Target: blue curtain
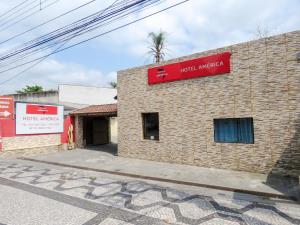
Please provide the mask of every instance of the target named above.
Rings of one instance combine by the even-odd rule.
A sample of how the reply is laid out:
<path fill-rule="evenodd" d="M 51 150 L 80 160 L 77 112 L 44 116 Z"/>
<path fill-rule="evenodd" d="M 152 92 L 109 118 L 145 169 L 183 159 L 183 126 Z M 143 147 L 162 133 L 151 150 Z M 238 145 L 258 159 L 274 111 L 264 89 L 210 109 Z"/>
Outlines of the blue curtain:
<path fill-rule="evenodd" d="M 220 120 L 215 120 L 215 141 L 218 142 L 237 142 L 238 140 L 238 127 L 236 121 L 232 119 L 218 119 Z"/>
<path fill-rule="evenodd" d="M 239 134 L 239 142 L 242 143 L 254 143 L 253 126 L 253 119 L 251 118 L 240 118 L 238 122 Z"/>
<path fill-rule="evenodd" d="M 215 119 L 214 122 L 214 134 L 215 142 L 234 143 L 254 143 L 253 120 L 252 118 L 233 118 L 231 119 Z"/>

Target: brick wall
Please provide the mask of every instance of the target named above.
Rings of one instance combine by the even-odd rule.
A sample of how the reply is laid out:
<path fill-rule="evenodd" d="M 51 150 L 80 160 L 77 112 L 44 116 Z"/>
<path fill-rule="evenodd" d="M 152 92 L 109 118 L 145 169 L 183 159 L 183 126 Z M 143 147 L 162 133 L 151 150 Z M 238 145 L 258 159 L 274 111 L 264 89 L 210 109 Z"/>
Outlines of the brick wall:
<path fill-rule="evenodd" d="M 296 59 L 296 55 L 300 50 L 300 31 L 297 31 L 281 35 L 199 53 L 165 62 L 165 64 L 196 58 L 226 51 L 231 51 L 231 73 L 218 76 L 200 78 L 148 86 L 147 81 L 147 66 L 122 71 L 118 72 L 118 118 L 119 124 L 118 135 L 120 156 L 208 167 L 266 173 L 271 171 L 286 174 L 300 174 L 300 63 Z M 233 118 L 254 117 L 255 144 L 230 144 L 214 143 L 213 118 Z M 142 140 L 142 121 L 141 112 L 159 112 L 160 126 L 160 141 L 155 141 Z"/>

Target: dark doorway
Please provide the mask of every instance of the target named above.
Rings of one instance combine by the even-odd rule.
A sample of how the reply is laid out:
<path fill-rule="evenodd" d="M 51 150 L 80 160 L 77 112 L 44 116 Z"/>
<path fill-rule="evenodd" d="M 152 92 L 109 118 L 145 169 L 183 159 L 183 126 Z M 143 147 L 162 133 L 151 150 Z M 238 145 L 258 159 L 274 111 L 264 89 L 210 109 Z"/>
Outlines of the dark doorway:
<path fill-rule="evenodd" d="M 93 145 L 100 145 L 107 144 L 109 143 L 108 126 L 108 119 L 107 121 L 104 117 L 103 119 L 99 119 L 93 120 Z"/>
<path fill-rule="evenodd" d="M 84 117 L 83 122 L 83 137 L 85 145 L 88 146 L 109 144 L 109 120 L 104 117 Z"/>

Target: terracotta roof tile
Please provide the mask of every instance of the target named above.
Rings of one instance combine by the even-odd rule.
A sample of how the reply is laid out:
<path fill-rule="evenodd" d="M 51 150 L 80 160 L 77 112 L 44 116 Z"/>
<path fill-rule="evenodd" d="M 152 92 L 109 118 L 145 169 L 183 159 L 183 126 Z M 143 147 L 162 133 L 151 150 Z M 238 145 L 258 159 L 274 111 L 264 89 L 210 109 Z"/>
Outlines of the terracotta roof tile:
<path fill-rule="evenodd" d="M 117 104 L 108 104 L 104 105 L 92 105 L 85 108 L 79 109 L 72 112 L 71 114 L 87 114 L 104 113 L 117 113 Z"/>

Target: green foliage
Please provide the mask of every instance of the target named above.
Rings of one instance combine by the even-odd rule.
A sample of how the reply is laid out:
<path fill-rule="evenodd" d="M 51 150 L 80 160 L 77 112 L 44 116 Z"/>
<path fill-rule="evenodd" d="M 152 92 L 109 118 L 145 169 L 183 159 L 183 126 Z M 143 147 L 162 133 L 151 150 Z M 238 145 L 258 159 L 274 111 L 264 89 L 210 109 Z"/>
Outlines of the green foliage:
<path fill-rule="evenodd" d="M 109 85 L 113 88 L 117 88 L 117 82 L 112 81 L 108 83 L 110 84 Z"/>
<path fill-rule="evenodd" d="M 148 34 L 148 36 L 150 39 L 151 40 L 149 48 L 151 50 L 148 52 L 153 58 L 155 63 L 158 63 L 164 60 L 166 48 L 165 47 L 166 37 L 166 33 L 162 31 L 160 31 L 157 33 L 152 32 Z"/>
<path fill-rule="evenodd" d="M 37 92 L 41 92 L 43 91 L 43 87 L 38 85 L 31 85 L 33 86 L 26 85 L 26 87 L 22 89 L 17 91 L 18 94 L 31 93 Z"/>

